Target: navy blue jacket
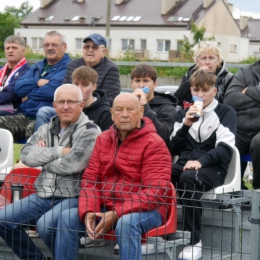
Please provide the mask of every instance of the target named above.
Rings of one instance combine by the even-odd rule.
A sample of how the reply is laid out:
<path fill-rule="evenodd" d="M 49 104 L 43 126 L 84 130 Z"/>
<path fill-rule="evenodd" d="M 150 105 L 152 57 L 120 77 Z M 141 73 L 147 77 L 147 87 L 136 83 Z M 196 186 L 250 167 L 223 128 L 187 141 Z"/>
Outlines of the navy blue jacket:
<path fill-rule="evenodd" d="M 29 98 L 20 105 L 20 112 L 24 113 L 27 117 L 35 117 L 38 109 L 44 106 L 48 106 L 52 107 L 52 104 L 55 90 L 62 85 L 63 79 L 65 75 L 68 63 L 71 60 L 68 54 L 64 54 L 63 58 L 59 62 L 54 65 L 43 75 L 44 67 L 47 61 L 46 58 L 32 66 L 23 77 L 18 80 L 15 86 L 14 90 L 17 95 L 22 98 L 26 96 Z M 39 88 L 37 83 L 40 79 L 46 79 L 50 82 Z"/>
<path fill-rule="evenodd" d="M 4 88 L 4 90 L 0 92 L 0 105 L 8 104 L 8 103 L 12 102 L 14 107 L 14 109 L 18 108 L 21 102 L 21 98 L 14 92 L 14 87 L 18 79 L 19 79 L 29 70 L 30 66 L 27 62 L 26 64 L 23 65 L 11 78 L 8 85 Z M 2 66 L 1 68 L 0 66 L 0 70 L 4 67 Z"/>

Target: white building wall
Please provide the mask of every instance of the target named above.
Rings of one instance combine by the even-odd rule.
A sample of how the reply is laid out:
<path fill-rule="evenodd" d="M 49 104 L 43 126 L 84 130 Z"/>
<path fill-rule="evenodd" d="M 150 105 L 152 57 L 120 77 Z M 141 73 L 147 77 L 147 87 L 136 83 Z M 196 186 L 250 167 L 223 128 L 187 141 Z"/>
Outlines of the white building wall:
<path fill-rule="evenodd" d="M 183 29 L 184 28 L 178 30 L 169 28 L 160 28 L 156 29 L 152 28 L 127 28 L 117 27 L 110 31 L 111 46 L 110 55 L 111 58 L 118 58 L 123 57 L 124 51 L 122 51 L 122 39 L 131 39 L 135 40 L 135 49 L 141 49 L 141 39 L 146 39 L 146 45 L 150 55 L 150 60 L 168 60 L 168 52 L 161 51 L 157 51 L 157 40 L 171 40 L 170 50 L 177 50 L 177 40 L 184 40 L 184 35 L 192 40 L 191 32 Z M 217 42 L 219 42 L 223 57 L 226 62 L 238 62 L 248 57 L 249 52 L 254 52 L 251 46 L 249 50 L 249 39 L 232 36 L 216 34 L 215 37 Z M 105 36 L 105 29 L 96 27 L 92 28 L 77 28 L 74 27 L 70 28 L 55 28 L 67 37 L 67 47 L 68 45 L 67 53 L 82 55 L 82 49 L 76 49 L 76 38 L 81 39 L 92 33 L 98 33 Z M 32 48 L 32 37 L 41 38 L 44 34 L 46 32 L 54 28 L 45 28 L 41 29 L 37 28 L 21 28 L 15 29 L 15 33 L 27 38 L 27 44 Z M 212 33 L 206 34 L 205 37 L 211 37 Z M 235 49 L 232 50 L 231 44 Z"/>
<path fill-rule="evenodd" d="M 250 42 L 249 45 L 249 56 L 260 58 L 260 42 Z"/>

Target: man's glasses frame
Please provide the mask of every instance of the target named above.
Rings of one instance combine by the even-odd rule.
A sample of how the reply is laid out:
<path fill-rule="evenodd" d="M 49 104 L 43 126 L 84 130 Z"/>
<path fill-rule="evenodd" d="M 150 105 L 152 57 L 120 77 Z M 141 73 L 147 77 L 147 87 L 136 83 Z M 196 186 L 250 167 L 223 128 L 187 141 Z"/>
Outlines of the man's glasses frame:
<path fill-rule="evenodd" d="M 107 48 L 105 46 L 91 45 L 83 45 L 83 49 L 89 51 L 91 49 L 94 51 L 96 51 L 100 48 Z"/>
<path fill-rule="evenodd" d="M 77 104 L 77 103 L 81 103 L 83 101 L 70 100 L 64 101 L 66 100 L 61 100 L 57 101 L 54 101 L 55 104 L 59 106 L 64 106 L 65 104 L 65 103 L 69 106 L 73 106 Z"/>

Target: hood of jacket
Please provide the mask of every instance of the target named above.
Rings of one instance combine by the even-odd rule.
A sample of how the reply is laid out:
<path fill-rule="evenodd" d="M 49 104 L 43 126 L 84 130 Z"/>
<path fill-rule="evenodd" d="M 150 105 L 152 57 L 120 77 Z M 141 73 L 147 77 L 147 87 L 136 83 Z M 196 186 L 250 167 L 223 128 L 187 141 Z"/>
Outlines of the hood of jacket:
<path fill-rule="evenodd" d="M 92 103 L 89 107 L 85 107 L 83 110 L 84 113 L 85 111 L 86 115 L 89 111 L 97 109 L 101 106 L 107 106 L 110 110 L 110 105 L 107 99 L 106 95 L 103 91 L 99 90 L 95 90 L 93 93 L 93 95 L 96 99 L 96 101 Z"/>
<path fill-rule="evenodd" d="M 162 105 L 166 104 L 176 106 L 178 103 L 178 99 L 174 96 L 170 94 L 161 93 L 157 92 L 154 92 L 154 97 L 153 99 L 149 101 L 149 105 L 151 106 L 156 105 Z"/>

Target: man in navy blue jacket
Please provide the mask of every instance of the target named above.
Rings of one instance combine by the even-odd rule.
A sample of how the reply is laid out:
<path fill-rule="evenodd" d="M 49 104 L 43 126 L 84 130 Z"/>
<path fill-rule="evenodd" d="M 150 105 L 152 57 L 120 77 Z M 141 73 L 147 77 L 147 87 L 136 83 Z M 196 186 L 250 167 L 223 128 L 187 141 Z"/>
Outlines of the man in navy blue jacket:
<path fill-rule="evenodd" d="M 232 157 L 233 151 L 235 145 L 236 123 L 236 114 L 233 108 L 221 103 L 214 99 L 217 92 L 215 85 L 216 77 L 213 73 L 203 70 L 199 70 L 192 74 L 190 79 L 191 85 L 191 93 L 194 98 L 200 98 L 204 101 L 202 105 L 197 101 L 190 108 L 178 111 L 177 120 L 174 125 L 174 130 L 171 137 L 171 153 L 174 155 L 179 155 L 179 160 L 172 166 L 172 182 L 178 191 L 180 200 L 183 205 L 183 214 L 184 230 L 191 231 L 191 238 L 190 245 L 185 247 L 177 259 L 194 260 L 202 259 L 202 244 L 200 239 L 201 227 L 201 219 L 202 211 L 200 202 L 203 192 L 222 185 L 227 174 L 227 170 Z M 202 110 L 200 115 L 196 120 L 194 115 L 197 114 L 200 106 Z"/>
<path fill-rule="evenodd" d="M 7 129 L 12 132 L 14 138 L 21 138 L 25 137 L 27 127 L 35 118 L 38 109 L 44 106 L 52 106 L 53 96 L 55 91 L 62 83 L 70 58 L 65 52 L 67 48 L 65 37 L 57 31 L 51 31 L 46 33 L 43 39 L 43 43 L 45 58 L 31 67 L 24 76 L 17 80 L 14 90 L 17 95 L 22 98 L 22 102 L 19 108 L 15 111 L 15 115 L 1 116 L 0 119 L 0 128 Z"/>
<path fill-rule="evenodd" d="M 25 42 L 23 38 L 15 35 L 10 35 L 5 39 L 4 46 L 5 55 L 7 62 L 4 66 L 0 67 L 0 115 L 12 115 L 19 106 L 21 102 L 21 98 L 15 94 L 14 89 L 15 84 L 17 80 L 23 76 L 28 70 L 30 66 L 27 62 L 24 56 L 25 52 Z"/>

